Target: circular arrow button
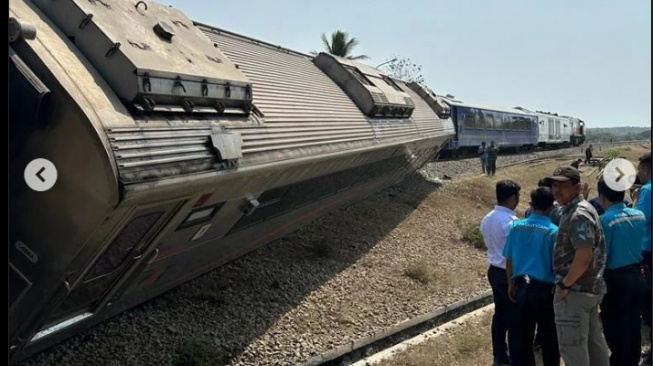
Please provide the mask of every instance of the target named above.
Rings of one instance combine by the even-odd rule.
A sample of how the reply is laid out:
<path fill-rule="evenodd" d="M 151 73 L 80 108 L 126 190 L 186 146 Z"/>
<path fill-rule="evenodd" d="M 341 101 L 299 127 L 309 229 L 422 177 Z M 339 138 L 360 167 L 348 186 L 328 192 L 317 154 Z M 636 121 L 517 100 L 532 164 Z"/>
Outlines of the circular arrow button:
<path fill-rule="evenodd" d="M 56 168 L 53 163 L 45 159 L 39 158 L 30 162 L 27 166 L 24 173 L 24 177 L 27 184 L 31 189 L 41 192 L 46 191 L 53 187 L 56 182 L 58 174 Z"/>
<path fill-rule="evenodd" d="M 606 166 L 603 173 L 603 177 L 606 183 L 612 190 L 619 191 L 627 191 L 635 182 L 637 173 L 634 165 L 625 159 L 619 158 L 611 161 Z"/>

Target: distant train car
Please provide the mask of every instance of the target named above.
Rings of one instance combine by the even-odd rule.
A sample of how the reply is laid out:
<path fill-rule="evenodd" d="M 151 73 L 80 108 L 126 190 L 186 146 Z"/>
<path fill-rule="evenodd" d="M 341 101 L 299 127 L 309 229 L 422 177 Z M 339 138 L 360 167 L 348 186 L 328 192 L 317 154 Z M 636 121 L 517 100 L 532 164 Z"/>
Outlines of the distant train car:
<path fill-rule="evenodd" d="M 536 115 L 538 119 L 538 125 L 539 129 L 538 142 L 537 146 L 541 148 L 562 148 L 570 146 L 577 146 L 583 143 L 585 139 L 584 122 L 577 118 L 559 115 L 557 113 L 553 113 L 538 111 L 534 112 L 521 107 L 514 108 L 527 113 L 532 113 Z"/>
<path fill-rule="evenodd" d="M 452 96 L 448 95 L 441 98 L 451 107 L 451 114 L 456 130 L 456 134 L 447 147 L 440 152 L 441 157 L 470 155 L 475 153 L 483 141 L 489 145 L 493 140 L 500 149 L 505 150 L 532 149 L 538 142 L 538 133 L 537 116 L 532 113 L 512 108 L 493 107 L 467 103 L 457 100 Z"/>
<path fill-rule="evenodd" d="M 585 122 L 578 118 L 574 117 L 566 116 L 570 123 L 571 130 L 571 134 L 569 138 L 570 144 L 574 146 L 578 146 L 584 143 L 586 139 L 586 133 Z"/>
<path fill-rule="evenodd" d="M 11 0 L 9 6 L 10 153 L 9 252 L 9 356 L 12 363 L 247 253 L 334 209 L 396 183 L 428 162 L 455 133 L 449 116 L 439 116 L 432 100 L 369 66 L 325 54 L 314 57 L 189 20 L 181 11 L 149 1 Z M 47 189 L 31 189 L 24 176 L 31 179 L 53 184 Z M 56 183 L 52 165 L 41 165 L 39 158 L 49 160 L 56 168 Z M 30 174 L 29 163 L 38 164 Z"/>

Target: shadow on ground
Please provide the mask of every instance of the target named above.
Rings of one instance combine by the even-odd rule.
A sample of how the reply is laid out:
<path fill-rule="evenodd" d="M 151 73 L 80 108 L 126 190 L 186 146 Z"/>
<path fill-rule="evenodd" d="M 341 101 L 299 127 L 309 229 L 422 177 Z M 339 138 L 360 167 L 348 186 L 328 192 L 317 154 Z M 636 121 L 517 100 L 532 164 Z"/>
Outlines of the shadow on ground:
<path fill-rule="evenodd" d="M 302 228 L 230 263 L 178 287 L 162 295 L 24 361 L 21 365 L 166 365 L 213 365 L 228 364 L 243 354 L 246 347 L 268 330 L 280 318 L 293 309 L 308 295 L 354 263 L 414 211 L 436 187 L 415 172 L 399 183 L 367 198 L 330 213 Z M 257 359 L 266 357 L 262 354 L 247 356 Z"/>

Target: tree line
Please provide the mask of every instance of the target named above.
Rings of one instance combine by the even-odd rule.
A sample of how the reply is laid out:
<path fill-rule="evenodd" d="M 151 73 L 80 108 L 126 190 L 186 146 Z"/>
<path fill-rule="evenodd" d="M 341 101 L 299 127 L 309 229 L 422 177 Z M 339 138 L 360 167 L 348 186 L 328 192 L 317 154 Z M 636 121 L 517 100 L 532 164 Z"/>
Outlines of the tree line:
<path fill-rule="evenodd" d="M 637 133 L 631 132 L 624 134 L 620 134 L 612 133 L 605 131 L 593 131 L 590 129 L 588 129 L 586 135 L 586 142 L 607 142 L 614 141 L 612 142 L 626 141 L 647 140 L 651 139 L 651 130 L 647 130 Z"/>

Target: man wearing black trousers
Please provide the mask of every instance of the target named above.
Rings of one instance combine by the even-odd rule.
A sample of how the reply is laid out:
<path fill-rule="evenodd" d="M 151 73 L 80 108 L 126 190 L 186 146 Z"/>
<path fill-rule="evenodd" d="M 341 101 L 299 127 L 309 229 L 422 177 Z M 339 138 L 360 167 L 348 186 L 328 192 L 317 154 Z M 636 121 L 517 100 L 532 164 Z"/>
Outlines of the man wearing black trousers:
<path fill-rule="evenodd" d="M 503 251 L 508 233 L 512 224 L 517 218 L 514 211 L 519 202 L 519 193 L 521 188 L 518 183 L 511 180 L 503 180 L 496 183 L 496 190 L 497 204 L 493 210 L 485 216 L 481 222 L 480 228 L 486 246 L 489 265 L 488 279 L 492 289 L 495 308 L 492 323 L 492 339 L 494 362 L 495 366 L 510 365 L 510 358 L 508 354 L 508 348 L 510 348 L 510 354 L 514 353 L 514 338 L 508 333 L 509 321 L 515 305 L 508 299 L 508 283 L 505 269 L 506 262 L 503 256 Z M 507 333 L 510 347 L 506 346 L 506 337 Z"/>
<path fill-rule="evenodd" d="M 490 175 L 494 176 L 496 171 L 496 162 L 498 157 L 499 149 L 495 144 L 495 141 L 491 141 L 490 145 L 487 149 L 487 167 L 488 175 Z"/>
<path fill-rule="evenodd" d="M 635 366 L 639 364 L 641 349 L 641 337 L 640 304 L 641 292 L 644 282 L 641 266 L 642 257 L 641 250 L 641 240 L 645 232 L 646 218 L 643 212 L 627 207 L 624 202 L 625 191 L 615 191 L 608 186 L 602 178 L 598 182 L 599 201 L 606 212 L 601 216 L 601 223 L 605 234 L 607 253 L 606 268 L 604 275 L 607 291 L 601 304 L 601 316 L 606 341 L 611 352 L 610 359 L 610 366 Z"/>
<path fill-rule="evenodd" d="M 559 366 L 560 361 L 553 304 L 554 276 L 552 256 L 558 229 L 551 221 L 549 214 L 554 207 L 554 199 L 552 191 L 546 187 L 540 187 L 531 192 L 531 205 L 533 212 L 528 218 L 515 221 L 510 230 L 503 253 L 506 259 L 506 273 L 509 285 L 509 298 L 516 304 L 515 311 L 511 315 L 511 325 L 510 332 L 518 345 L 516 351 L 511 352 L 511 366 L 535 366 L 533 341 L 536 325 L 541 339 L 542 355 L 544 366 Z"/>

